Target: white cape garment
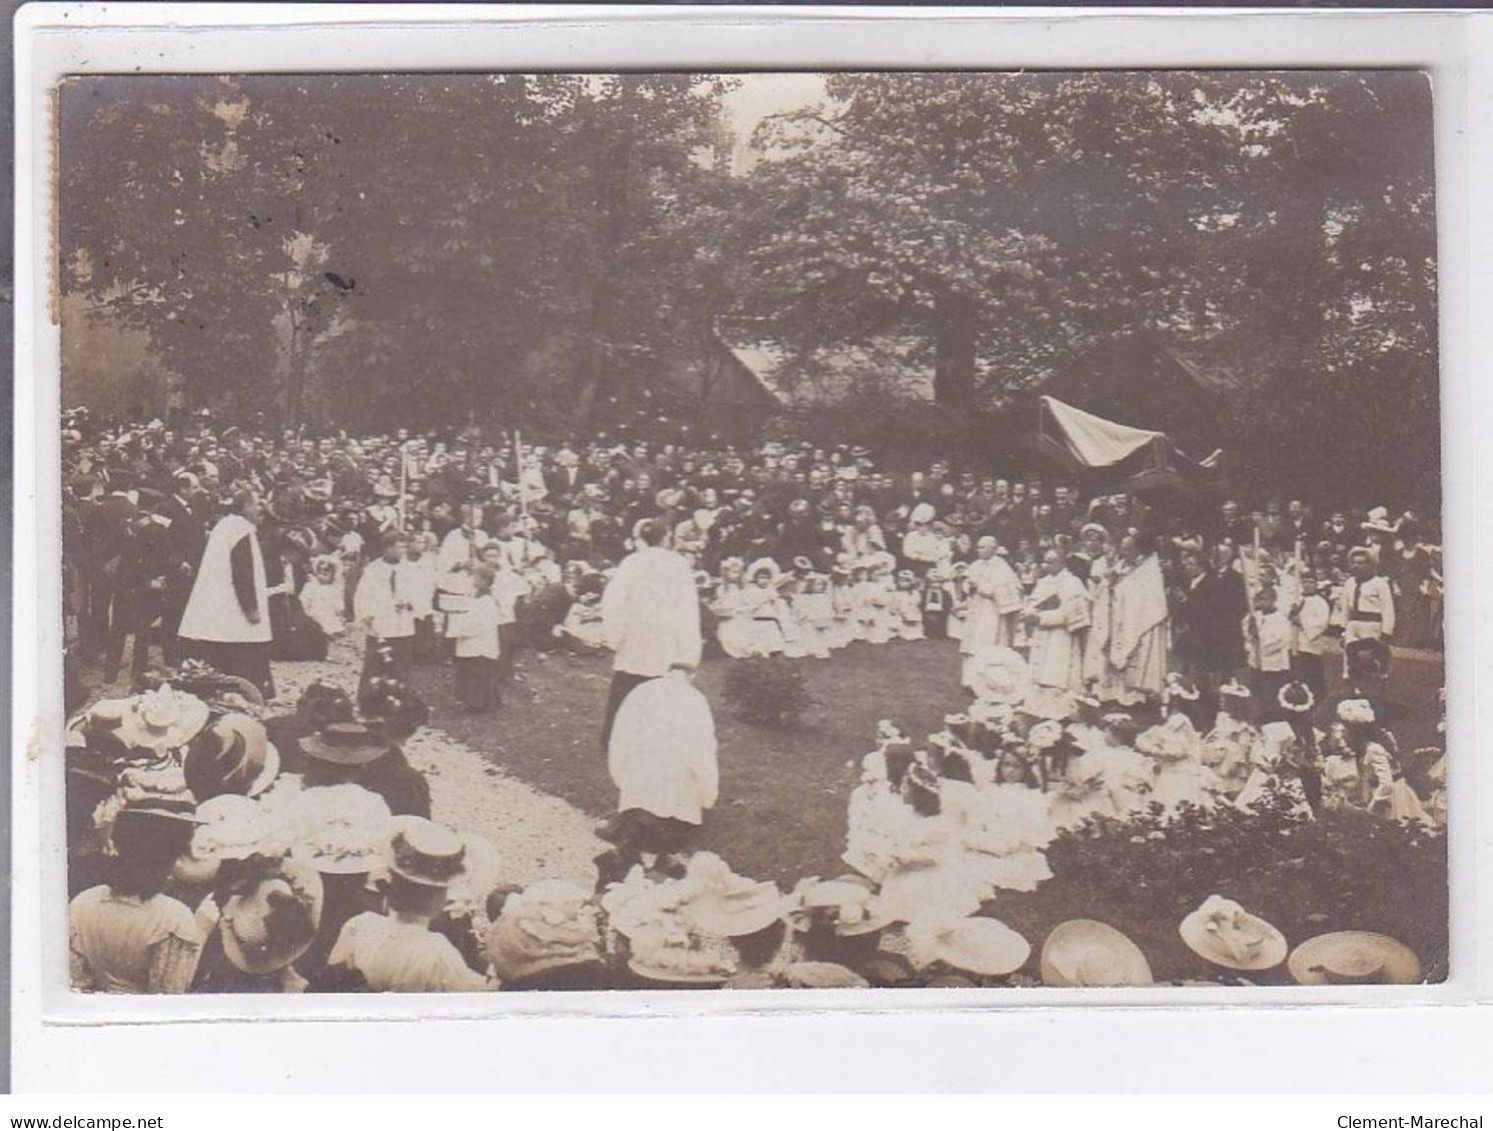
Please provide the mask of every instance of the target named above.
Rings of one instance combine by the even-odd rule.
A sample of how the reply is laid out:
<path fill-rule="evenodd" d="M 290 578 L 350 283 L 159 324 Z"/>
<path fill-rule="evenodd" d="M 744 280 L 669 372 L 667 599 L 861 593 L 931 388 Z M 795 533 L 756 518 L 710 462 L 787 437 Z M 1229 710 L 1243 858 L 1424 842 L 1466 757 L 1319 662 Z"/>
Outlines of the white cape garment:
<path fill-rule="evenodd" d="M 642 809 L 662 818 L 672 818 L 699 826 L 705 810 L 716 804 L 719 786 L 716 733 L 709 703 L 682 672 L 676 671 L 639 685 L 625 697 L 616 717 L 608 748 L 608 769 L 620 793 L 618 810 Z"/>
<path fill-rule="evenodd" d="M 210 534 L 177 634 L 186 639 L 226 643 L 269 643 L 272 638 L 265 567 L 254 525 L 241 515 L 231 514 L 220 520 Z M 231 553 L 243 537 L 248 537 L 252 559 L 254 584 L 260 618 L 258 624 L 251 624 L 241 609 L 233 584 Z"/>

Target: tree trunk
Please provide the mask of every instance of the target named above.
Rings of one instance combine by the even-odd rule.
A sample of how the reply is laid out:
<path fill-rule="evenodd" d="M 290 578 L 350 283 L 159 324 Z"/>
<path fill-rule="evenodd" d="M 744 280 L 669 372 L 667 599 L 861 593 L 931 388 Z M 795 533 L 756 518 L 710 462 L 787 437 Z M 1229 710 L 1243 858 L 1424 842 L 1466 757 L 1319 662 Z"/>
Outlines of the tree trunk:
<path fill-rule="evenodd" d="M 938 404 L 959 407 L 973 406 L 976 333 L 973 301 L 967 296 L 945 290 L 936 298 L 934 314 L 935 350 L 935 399 Z"/>
<path fill-rule="evenodd" d="M 599 401 L 614 388 L 614 374 L 609 370 L 607 354 L 616 326 L 616 289 L 619 284 L 618 250 L 627 229 L 630 203 L 629 190 L 632 139 L 627 133 L 629 108 L 634 99 L 636 77 L 623 76 L 619 94 L 623 132 L 620 137 L 601 137 L 592 174 L 597 212 L 595 277 L 590 298 L 577 401 L 579 419 L 590 419 Z"/>

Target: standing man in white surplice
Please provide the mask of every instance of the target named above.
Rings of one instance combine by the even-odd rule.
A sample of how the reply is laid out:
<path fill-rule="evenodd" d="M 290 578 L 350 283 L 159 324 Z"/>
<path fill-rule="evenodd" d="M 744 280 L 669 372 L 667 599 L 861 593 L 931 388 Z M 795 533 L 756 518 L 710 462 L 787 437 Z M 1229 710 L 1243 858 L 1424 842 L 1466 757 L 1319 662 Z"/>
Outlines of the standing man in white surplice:
<path fill-rule="evenodd" d="M 273 694 L 270 666 L 271 627 L 268 611 L 268 589 L 263 555 L 256 530 L 263 513 L 263 504 L 252 491 L 242 490 L 234 498 L 234 510 L 219 520 L 209 535 L 178 629 L 183 655 L 210 663 L 222 673 L 248 679 L 268 697 Z"/>
<path fill-rule="evenodd" d="M 677 669 L 692 671 L 699 665 L 702 651 L 698 593 L 690 566 L 683 557 L 661 546 L 667 530 L 661 520 L 650 518 L 637 523 L 634 532 L 635 550 L 621 562 L 602 596 L 602 615 L 607 645 L 614 652 L 613 675 L 602 735 L 602 749 L 606 751 L 616 714 L 627 694 L 638 685 Z"/>

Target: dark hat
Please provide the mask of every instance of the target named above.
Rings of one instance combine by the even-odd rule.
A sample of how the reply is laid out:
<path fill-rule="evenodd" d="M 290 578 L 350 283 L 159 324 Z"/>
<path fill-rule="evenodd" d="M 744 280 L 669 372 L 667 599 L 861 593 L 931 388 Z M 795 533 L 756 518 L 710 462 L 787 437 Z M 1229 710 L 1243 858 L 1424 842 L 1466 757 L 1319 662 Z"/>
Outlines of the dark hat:
<path fill-rule="evenodd" d="M 296 713 L 309 717 L 318 728 L 335 723 L 348 723 L 353 721 L 355 714 L 351 697 L 342 688 L 317 680 L 304 690 L 296 706 Z"/>
<path fill-rule="evenodd" d="M 351 722 L 329 724 L 315 734 L 302 739 L 300 745 L 306 756 L 316 761 L 339 766 L 363 766 L 378 760 L 387 750 L 387 745 L 381 734 L 362 724 Z"/>
<path fill-rule="evenodd" d="M 195 815 L 195 806 L 189 797 L 152 796 L 128 803 L 116 816 L 110 834 L 110 839 L 120 857 L 174 859 L 189 847 L 194 830 L 201 822 Z"/>

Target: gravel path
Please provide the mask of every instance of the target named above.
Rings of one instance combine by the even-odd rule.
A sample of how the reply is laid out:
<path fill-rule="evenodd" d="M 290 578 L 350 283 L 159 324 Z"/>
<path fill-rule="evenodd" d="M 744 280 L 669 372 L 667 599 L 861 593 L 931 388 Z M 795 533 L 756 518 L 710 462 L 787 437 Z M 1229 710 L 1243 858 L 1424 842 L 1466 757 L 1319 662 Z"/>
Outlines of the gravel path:
<path fill-rule="evenodd" d="M 590 889 L 595 881 L 594 857 L 609 847 L 594 835 L 595 821 L 570 802 L 537 789 L 503 772 L 472 748 L 436 726 L 425 726 L 401 746 L 412 765 L 426 775 L 432 792 L 432 818 L 451 827 L 482 835 L 495 846 L 503 863 L 503 881 L 524 884 L 539 878 L 570 879 Z M 277 707 L 292 708 L 304 687 L 321 678 L 355 693 L 362 662 L 361 641 L 334 640 L 328 661 L 273 664 Z"/>

